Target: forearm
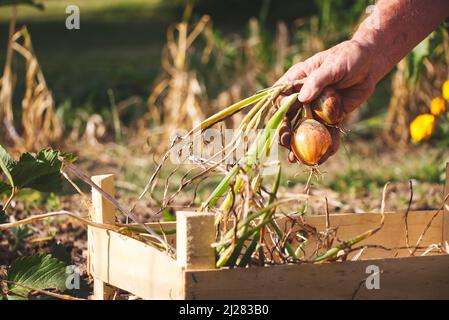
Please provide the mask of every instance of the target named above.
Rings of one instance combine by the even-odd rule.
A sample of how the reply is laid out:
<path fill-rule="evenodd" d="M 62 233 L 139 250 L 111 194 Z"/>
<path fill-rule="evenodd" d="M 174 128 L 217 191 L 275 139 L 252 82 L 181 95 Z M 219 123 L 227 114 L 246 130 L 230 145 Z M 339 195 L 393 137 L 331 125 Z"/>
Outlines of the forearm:
<path fill-rule="evenodd" d="M 403 57 L 418 44 L 440 24 L 449 14 L 449 0 L 378 0 L 373 11 L 369 17 L 363 21 L 353 36 L 353 40 L 355 40 L 372 51 L 374 61 L 375 75 L 374 77 L 377 82 L 384 77 Z"/>

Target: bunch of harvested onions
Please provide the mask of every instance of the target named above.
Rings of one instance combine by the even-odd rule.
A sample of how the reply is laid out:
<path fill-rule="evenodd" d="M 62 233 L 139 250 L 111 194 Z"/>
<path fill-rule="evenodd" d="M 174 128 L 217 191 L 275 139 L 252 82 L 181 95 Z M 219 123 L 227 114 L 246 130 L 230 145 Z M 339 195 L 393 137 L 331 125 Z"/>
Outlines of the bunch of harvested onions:
<path fill-rule="evenodd" d="M 162 201 L 167 207 L 183 188 L 214 171 L 224 172 L 224 176 L 215 188 L 202 203 L 198 211 L 212 212 L 216 215 L 217 239 L 214 245 L 217 256 L 217 267 L 243 267 L 251 264 L 256 258 L 263 263 L 276 263 L 280 261 L 318 261 L 332 259 L 340 248 L 332 248 L 323 244 L 310 256 L 306 257 L 304 251 L 310 239 L 320 239 L 317 233 L 310 233 L 310 229 L 304 225 L 296 231 L 290 230 L 286 232 L 279 223 L 280 212 L 288 205 L 289 209 L 293 206 L 307 207 L 308 195 L 286 198 L 278 197 L 277 192 L 280 181 L 280 163 L 278 169 L 278 173 L 271 187 L 266 186 L 266 178 L 261 174 L 261 170 L 266 164 L 267 156 L 276 142 L 274 138 L 279 131 L 283 120 L 294 104 L 298 104 L 298 93 L 291 94 L 282 100 L 282 104 L 276 109 L 272 107 L 280 95 L 290 91 L 297 83 L 277 85 L 263 90 L 252 96 L 230 106 L 215 114 L 196 126 L 185 135 L 174 141 L 190 141 L 192 137 L 202 133 L 206 129 L 251 106 L 241 122 L 233 139 L 229 144 L 222 146 L 221 154 L 230 154 L 241 145 L 250 131 L 258 128 L 262 129 L 241 158 L 230 166 L 223 165 L 226 157 L 215 163 L 208 159 L 202 161 L 202 167 L 209 166 L 200 173 L 184 182 L 175 193 Z M 310 104 L 301 105 L 294 118 L 292 129 L 291 149 L 299 161 L 312 168 L 323 163 L 338 150 L 340 138 L 339 126 L 344 116 L 341 100 L 337 92 L 331 88 L 326 88 L 318 99 Z M 162 165 L 161 163 L 145 189 L 154 189 L 155 178 Z M 289 216 L 296 219 L 305 212 L 296 210 Z M 271 245 L 265 241 L 270 233 Z M 274 258 L 266 258 L 269 253 Z M 290 239 L 293 232 L 294 242 Z M 333 241 L 326 241 L 327 245 Z"/>

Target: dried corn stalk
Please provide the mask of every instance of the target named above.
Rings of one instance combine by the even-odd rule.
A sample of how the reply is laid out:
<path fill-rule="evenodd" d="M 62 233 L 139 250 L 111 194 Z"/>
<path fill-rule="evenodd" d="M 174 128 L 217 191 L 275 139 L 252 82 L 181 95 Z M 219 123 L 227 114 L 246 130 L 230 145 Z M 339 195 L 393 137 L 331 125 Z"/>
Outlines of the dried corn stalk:
<path fill-rule="evenodd" d="M 387 114 L 384 136 L 389 144 L 397 146 L 402 146 L 409 142 L 409 124 L 413 117 L 419 112 L 428 112 L 428 107 L 433 97 L 440 95 L 439 89 L 448 76 L 449 48 L 449 36 L 446 29 L 442 28 L 432 34 L 413 50 L 409 56 L 405 58 L 398 64 L 397 69 L 393 75 L 391 88 L 392 94 Z M 441 42 L 434 36 L 441 31 Z"/>
<path fill-rule="evenodd" d="M 33 49 L 30 35 L 25 27 L 14 35 L 13 48 L 26 59 L 26 90 L 22 102 L 22 123 L 24 147 L 27 150 L 35 150 L 43 148 L 58 141 L 62 135 L 62 126 L 54 111 L 54 101 L 51 92 L 48 88 L 43 74 Z M 21 46 L 18 41 L 21 37 L 24 41 Z"/>
<path fill-rule="evenodd" d="M 415 91 L 409 88 L 409 82 L 407 78 L 407 64 L 406 60 L 402 60 L 398 65 L 392 80 L 392 93 L 386 119 L 386 125 L 384 131 L 384 135 L 387 141 L 391 145 L 395 144 L 406 145 L 409 139 L 408 126 L 411 115 L 410 106 L 414 98 Z"/>
<path fill-rule="evenodd" d="M 10 137 L 14 142 L 20 139 L 16 132 L 14 128 L 13 121 L 13 114 L 12 101 L 14 86 L 14 81 L 12 71 L 12 67 L 13 51 L 12 46 L 13 40 L 12 40 L 15 29 L 15 25 L 17 13 L 15 5 L 12 9 L 12 15 L 11 20 L 9 26 L 9 33 L 6 57 L 3 75 L 0 82 L 0 119 L 2 119 L 3 124 L 0 124 L 0 132 L 2 136 Z"/>
<path fill-rule="evenodd" d="M 203 16 L 199 22 L 190 30 L 188 22 L 182 22 L 168 29 L 167 34 L 167 43 L 164 48 L 162 62 L 164 72 L 159 81 L 154 87 L 152 94 L 148 97 L 149 117 L 157 124 L 164 124 L 164 138 L 174 133 L 175 129 L 192 127 L 198 123 L 205 117 L 202 108 L 206 102 L 205 91 L 203 84 L 199 81 L 196 72 L 190 69 L 190 61 L 191 49 L 195 40 L 203 33 L 209 32 L 211 27 L 209 16 Z M 208 46 L 204 51 L 206 55 L 209 51 Z"/>
<path fill-rule="evenodd" d="M 238 39 L 231 45 L 242 50 L 241 58 L 234 61 L 233 66 L 237 75 L 237 79 L 231 79 L 227 90 L 221 92 L 211 104 L 214 110 L 219 108 L 224 105 L 230 105 L 240 101 L 250 94 L 259 90 L 263 87 L 276 82 L 282 75 L 285 71 L 285 62 L 288 56 L 292 51 L 292 47 L 289 42 L 289 35 L 287 25 L 283 22 L 278 22 L 275 38 L 271 45 L 266 45 L 262 28 L 258 19 L 252 18 L 249 22 L 249 35 L 247 39 Z M 235 127 L 243 119 L 241 114 L 237 114 L 236 116 L 226 121 L 226 125 L 230 127 Z M 260 75 L 265 78 L 261 83 Z M 271 59 L 266 57 L 273 57 Z"/>
<path fill-rule="evenodd" d="M 14 33 L 16 12 L 14 7 L 13 14 L 10 26 L 10 34 L 7 52 L 7 57 L 1 82 L 0 95 L 0 117 L 3 118 L 3 124 L 6 132 L 4 132 L 5 136 L 10 139 L 18 150 L 38 150 L 55 144 L 62 137 L 62 126 L 54 111 L 54 101 L 51 93 L 48 88 L 43 74 L 33 49 L 30 35 L 26 27 Z M 25 59 L 26 70 L 25 81 L 25 92 L 22 100 L 21 129 L 19 132 L 15 127 L 12 101 L 14 89 L 14 74 L 12 68 L 12 63 L 15 51 L 17 53 Z M 21 39 L 23 43 L 19 43 Z"/>

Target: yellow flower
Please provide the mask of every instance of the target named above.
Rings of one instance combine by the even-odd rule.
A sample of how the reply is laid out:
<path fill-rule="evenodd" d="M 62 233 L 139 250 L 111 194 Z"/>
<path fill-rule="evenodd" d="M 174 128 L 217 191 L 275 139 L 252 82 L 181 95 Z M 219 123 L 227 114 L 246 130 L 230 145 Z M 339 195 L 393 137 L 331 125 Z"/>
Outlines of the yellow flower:
<path fill-rule="evenodd" d="M 446 106 L 445 101 L 444 99 L 440 97 L 435 97 L 437 98 L 432 99 L 430 106 L 430 110 L 431 112 L 434 116 L 438 116 L 442 113 L 446 111 Z"/>
<path fill-rule="evenodd" d="M 412 139 L 412 141 L 416 143 L 428 138 L 434 133 L 435 129 L 436 120 L 434 115 L 430 114 L 421 114 L 414 119 L 410 125 L 410 132 Z"/>
<path fill-rule="evenodd" d="M 446 80 L 443 85 L 442 88 L 442 94 L 443 98 L 447 101 L 449 101 L 449 80 Z"/>

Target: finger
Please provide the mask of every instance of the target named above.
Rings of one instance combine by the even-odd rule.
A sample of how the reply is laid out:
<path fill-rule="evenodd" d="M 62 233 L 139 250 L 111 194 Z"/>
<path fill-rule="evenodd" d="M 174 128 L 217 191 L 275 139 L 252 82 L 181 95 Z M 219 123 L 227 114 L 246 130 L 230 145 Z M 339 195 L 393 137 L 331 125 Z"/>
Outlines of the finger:
<path fill-rule="evenodd" d="M 302 106 L 302 103 L 298 100 L 296 100 L 292 106 L 290 108 L 286 115 L 290 120 L 294 120 L 293 119 L 299 110 Z M 275 105 L 277 109 L 278 108 L 286 101 L 285 99 L 289 97 L 285 94 L 281 94 L 275 101 Z"/>
<path fill-rule="evenodd" d="M 310 57 L 304 61 L 297 64 L 297 67 L 301 69 L 302 71 L 302 77 L 300 78 L 305 78 L 309 76 L 312 72 L 320 67 L 325 60 L 329 52 L 329 50 L 319 52 L 314 55 Z"/>
<path fill-rule="evenodd" d="M 315 69 L 319 68 L 326 56 L 328 51 L 324 51 L 316 54 L 306 60 L 302 62 L 297 63 L 288 69 L 285 73 L 274 85 L 293 82 L 294 81 L 303 79 L 310 75 Z M 291 88 L 291 90 L 286 94 L 290 94 L 294 92 L 299 92 L 303 84 L 299 84 Z"/>
<path fill-rule="evenodd" d="M 282 146 L 287 148 L 290 149 L 292 133 L 291 131 L 292 129 L 292 122 L 297 114 L 302 105 L 299 101 L 296 101 L 290 108 L 290 109 L 287 113 L 282 122 L 279 133 L 279 142 Z"/>
<path fill-rule="evenodd" d="M 287 71 L 274 85 L 290 83 L 296 80 L 304 79 L 322 64 L 328 51 L 324 51 L 316 54 L 305 61 L 296 64 L 291 67 Z M 276 107 L 279 107 L 287 96 L 295 92 L 300 92 L 302 88 L 303 84 L 296 84 L 291 88 L 283 93 L 276 99 L 275 104 Z"/>
<path fill-rule="evenodd" d="M 274 104 L 276 108 L 280 108 L 280 107 L 285 101 L 285 100 L 288 96 L 289 95 L 283 93 L 279 95 L 274 102 Z"/>
<path fill-rule="evenodd" d="M 302 107 L 302 103 L 300 101 L 296 100 L 287 112 L 286 115 L 290 122 L 294 120 L 295 117 L 299 111 Z"/>
<path fill-rule="evenodd" d="M 312 72 L 307 78 L 300 92 L 298 99 L 302 102 L 310 102 L 317 98 L 323 89 L 328 86 L 338 82 L 341 78 L 335 68 L 334 62 L 325 62 L 317 69 Z"/>
<path fill-rule="evenodd" d="M 288 160 L 290 163 L 294 163 L 298 162 L 296 158 L 296 157 L 292 151 L 290 151 L 288 155 Z"/>
<path fill-rule="evenodd" d="M 287 148 L 290 149 L 291 139 L 291 133 L 290 120 L 286 117 L 285 117 L 281 125 L 279 133 L 279 141 L 282 146 Z"/>
<path fill-rule="evenodd" d="M 278 84 L 289 83 L 295 80 L 299 80 L 305 78 L 307 75 L 305 68 L 307 68 L 307 65 L 303 62 L 301 62 L 294 65 L 288 69 L 286 73 L 274 84 L 276 85 Z"/>
<path fill-rule="evenodd" d="M 283 120 L 280 128 L 279 137 L 279 142 L 282 146 L 287 148 L 290 149 L 292 134 L 292 122 L 302 106 L 302 104 L 298 101 L 296 101 L 290 108 Z"/>

